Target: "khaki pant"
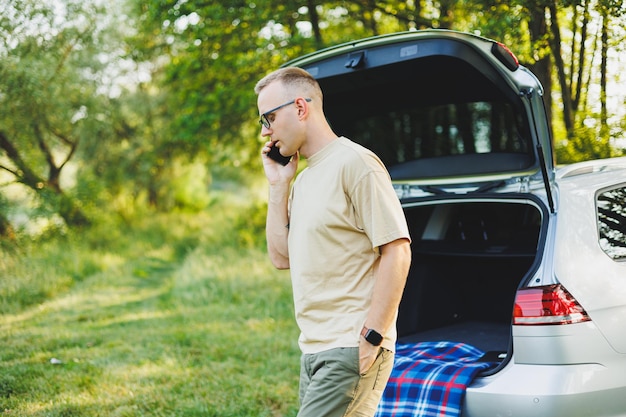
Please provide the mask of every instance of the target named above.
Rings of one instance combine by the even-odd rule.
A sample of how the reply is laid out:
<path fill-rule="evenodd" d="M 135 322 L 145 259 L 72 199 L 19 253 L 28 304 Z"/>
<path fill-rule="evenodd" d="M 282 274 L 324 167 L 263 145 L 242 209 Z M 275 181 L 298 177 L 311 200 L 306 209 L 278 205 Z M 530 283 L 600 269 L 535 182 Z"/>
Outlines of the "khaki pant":
<path fill-rule="evenodd" d="M 303 354 L 301 360 L 300 385 L 300 408 L 297 417 L 373 417 L 393 367 L 394 353 L 381 348 L 376 360 L 370 369 L 364 374 L 359 374 L 359 366 L 358 347 L 352 348 L 338 348 L 314 354 Z"/>

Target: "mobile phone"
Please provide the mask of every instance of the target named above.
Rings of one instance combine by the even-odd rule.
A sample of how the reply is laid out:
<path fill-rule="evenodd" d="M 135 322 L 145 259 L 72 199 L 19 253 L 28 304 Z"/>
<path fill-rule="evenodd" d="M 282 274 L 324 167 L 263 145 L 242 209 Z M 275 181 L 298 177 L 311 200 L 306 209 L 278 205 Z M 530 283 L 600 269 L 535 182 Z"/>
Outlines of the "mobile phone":
<path fill-rule="evenodd" d="M 280 153 L 279 148 L 277 148 L 273 143 L 272 145 L 269 152 L 268 152 L 267 156 L 284 166 L 288 164 L 291 160 L 291 156 L 284 156 Z"/>

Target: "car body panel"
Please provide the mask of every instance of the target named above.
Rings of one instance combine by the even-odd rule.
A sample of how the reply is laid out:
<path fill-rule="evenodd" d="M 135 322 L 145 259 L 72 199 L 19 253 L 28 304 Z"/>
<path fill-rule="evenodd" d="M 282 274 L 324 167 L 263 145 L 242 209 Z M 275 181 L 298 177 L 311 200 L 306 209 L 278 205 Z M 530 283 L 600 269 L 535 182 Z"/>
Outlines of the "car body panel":
<path fill-rule="evenodd" d="M 528 326 L 516 325 L 512 326 L 514 345 L 514 360 L 515 364 L 540 365 L 566 365 L 592 363 L 598 363 L 604 365 L 604 361 L 610 361 L 619 358 L 626 359 L 615 351 L 599 331 L 597 325 L 592 321 L 568 325 L 546 326 Z"/>
<path fill-rule="evenodd" d="M 596 213 L 596 198 L 598 191 L 619 185 L 621 181 L 626 188 L 626 157 L 582 163 L 570 166 L 558 176 L 559 200 L 559 214 L 555 246 L 555 261 L 554 270 L 556 277 L 584 307 L 591 318 L 616 351 L 626 354 L 626 262 L 613 260 L 600 248 L 598 236 L 598 221 Z M 584 173 L 575 175 L 578 171 Z"/>
<path fill-rule="evenodd" d="M 626 357 L 614 351 L 601 334 L 593 322 L 587 322 L 565 326 L 513 326 L 514 344 L 514 356 L 504 369 L 492 376 L 477 378 L 467 390 L 462 416 L 534 416 L 538 417 L 571 416 L 623 416 L 626 412 L 626 387 L 624 383 L 626 372 Z"/>
<path fill-rule="evenodd" d="M 617 417 L 626 415 L 626 389 L 623 382 L 623 377 L 626 373 L 623 359 L 610 368 L 595 363 L 572 365 L 535 365 L 511 364 L 494 376 L 478 379 L 467 390 L 462 412 L 462 416 L 492 417 L 545 417 L 570 416 Z"/>

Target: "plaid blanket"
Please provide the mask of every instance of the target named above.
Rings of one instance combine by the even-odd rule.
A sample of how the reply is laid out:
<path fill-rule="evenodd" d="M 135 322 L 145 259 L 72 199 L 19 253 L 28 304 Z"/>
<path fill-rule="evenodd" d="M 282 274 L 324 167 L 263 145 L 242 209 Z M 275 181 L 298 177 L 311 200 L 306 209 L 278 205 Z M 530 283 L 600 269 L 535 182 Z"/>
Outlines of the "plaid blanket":
<path fill-rule="evenodd" d="M 467 387 L 477 373 L 490 367 L 492 363 L 476 362 L 484 354 L 479 350 L 463 343 L 441 342 L 425 342 L 416 344 L 398 344 L 393 370 L 378 407 L 376 417 L 443 417 L 460 416 L 462 403 Z"/>

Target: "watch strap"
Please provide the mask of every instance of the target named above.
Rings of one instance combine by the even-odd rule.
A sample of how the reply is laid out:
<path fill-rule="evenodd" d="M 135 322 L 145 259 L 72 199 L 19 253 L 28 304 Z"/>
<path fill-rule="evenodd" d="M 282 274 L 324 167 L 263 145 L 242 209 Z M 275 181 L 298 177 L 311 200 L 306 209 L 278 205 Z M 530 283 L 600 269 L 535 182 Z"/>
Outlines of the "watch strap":
<path fill-rule="evenodd" d="M 368 327 L 363 326 L 363 327 L 360 334 L 363 336 L 366 341 L 375 346 L 379 346 L 381 345 L 383 340 L 383 336 L 375 330 L 371 329 L 366 328 Z"/>

